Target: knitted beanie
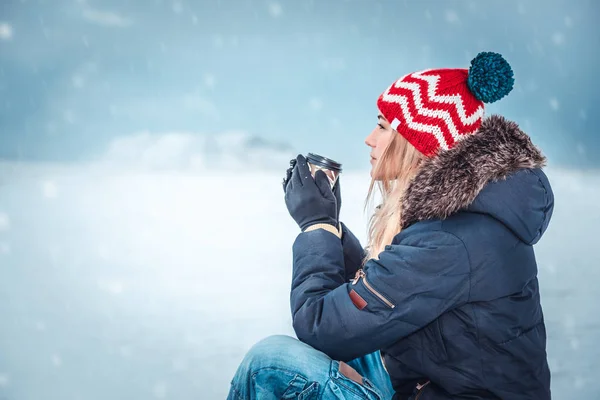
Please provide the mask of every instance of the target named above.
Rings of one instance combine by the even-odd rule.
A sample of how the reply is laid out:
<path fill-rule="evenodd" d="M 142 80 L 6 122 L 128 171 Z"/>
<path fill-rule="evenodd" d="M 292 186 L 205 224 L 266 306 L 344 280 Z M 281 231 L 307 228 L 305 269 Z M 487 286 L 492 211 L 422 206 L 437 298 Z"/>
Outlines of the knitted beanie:
<path fill-rule="evenodd" d="M 440 149 L 449 150 L 464 137 L 476 133 L 484 117 L 484 103 L 492 103 L 507 95 L 512 90 L 514 82 L 513 72 L 509 64 L 500 54 L 489 52 L 481 52 L 473 59 L 469 69 L 433 69 L 412 73 L 401 77 L 380 95 L 377 102 L 380 111 L 394 129 L 409 141 L 415 148 L 428 157 L 436 155 Z"/>

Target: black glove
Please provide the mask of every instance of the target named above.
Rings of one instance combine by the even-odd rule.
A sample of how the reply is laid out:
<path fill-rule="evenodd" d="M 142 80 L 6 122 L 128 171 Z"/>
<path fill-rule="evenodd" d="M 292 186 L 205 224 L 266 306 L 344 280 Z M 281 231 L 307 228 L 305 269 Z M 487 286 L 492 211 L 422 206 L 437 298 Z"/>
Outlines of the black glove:
<path fill-rule="evenodd" d="M 342 201 L 341 196 L 341 186 L 339 176 L 332 190 L 334 195 L 336 199 L 337 208 L 336 215 L 336 227 L 339 227 L 339 222 L 340 222 L 339 218 L 340 214 Z M 286 188 L 288 183 L 291 178 L 293 169 L 297 162 L 296 158 L 295 159 L 290 160 L 290 167 L 286 170 L 286 174 L 283 180 L 282 185 L 285 194 Z"/>
<path fill-rule="evenodd" d="M 286 188 L 288 183 L 291 178 L 293 169 L 297 162 L 297 160 L 296 159 L 292 159 L 291 161 L 290 159 L 290 169 L 289 167 L 286 171 L 286 175 L 283 179 L 283 180 L 282 184 L 284 193 L 286 192 Z"/>
<path fill-rule="evenodd" d="M 327 175 L 322 171 L 317 171 L 313 180 L 304 156 L 298 155 L 296 164 L 292 170 L 292 176 L 286 186 L 285 196 L 285 200 L 289 213 L 303 231 L 308 227 L 315 224 L 320 223 L 330 224 L 337 228 L 337 208 L 335 195 L 333 193 Z"/>
<path fill-rule="evenodd" d="M 340 214 L 342 201 L 341 196 L 341 192 L 340 181 L 339 176 L 333 188 L 333 193 L 336 199 L 336 204 L 337 208 L 336 213 L 336 220 L 339 225 L 340 220 L 339 218 Z M 336 228 L 340 227 L 336 223 Z"/>

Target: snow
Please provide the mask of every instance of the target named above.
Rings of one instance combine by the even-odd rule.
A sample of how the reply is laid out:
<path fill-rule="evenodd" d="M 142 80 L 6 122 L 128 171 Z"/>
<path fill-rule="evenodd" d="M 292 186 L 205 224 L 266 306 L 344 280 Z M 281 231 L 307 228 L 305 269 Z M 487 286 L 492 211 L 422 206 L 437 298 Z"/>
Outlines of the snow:
<path fill-rule="evenodd" d="M 224 398 L 232 375 L 245 352 L 257 341 L 270 334 L 293 334 L 289 310 L 289 285 L 291 277 L 291 245 L 298 231 L 284 206 L 279 173 L 267 170 L 245 171 L 208 171 L 180 170 L 165 172 L 140 169 L 99 169 L 99 165 L 21 165 L 10 175 L 0 196 L 7 222 L 11 214 L 11 229 L 3 231 L 12 244 L 11 256 L 1 259 L 0 278 L 3 292 L 11 301 L 0 304 L 3 326 L 0 343 L 3 373 L 13 375 L 13 368 L 19 368 L 21 379 L 9 383 L 27 398 L 62 398 L 74 391 L 86 399 L 151 397 L 160 398 Z M 594 234 L 600 211 L 594 204 L 600 193 L 600 178 L 577 171 L 555 170 L 548 172 L 559 203 L 547 234 L 536 248 L 543 303 L 548 332 L 548 349 L 555 393 L 590 393 L 600 357 L 597 345 L 600 320 L 594 308 L 598 301 L 596 286 L 600 276 L 596 263 L 598 256 Z M 369 181 L 367 172 L 345 172 L 342 177 L 344 204 L 341 217 L 365 243 L 367 215 L 361 212 Z M 50 202 L 39 190 L 39 181 L 53 181 L 61 195 Z M 25 381 L 37 381 L 39 385 L 25 385 Z"/>

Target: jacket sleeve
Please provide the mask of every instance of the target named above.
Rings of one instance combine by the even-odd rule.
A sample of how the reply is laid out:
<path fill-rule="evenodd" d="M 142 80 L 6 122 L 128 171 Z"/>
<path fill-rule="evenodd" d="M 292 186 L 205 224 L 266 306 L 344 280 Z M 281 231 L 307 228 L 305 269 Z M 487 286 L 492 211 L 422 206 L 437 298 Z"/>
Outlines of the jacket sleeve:
<path fill-rule="evenodd" d="M 344 254 L 341 242 L 336 236 L 323 230 L 301 233 L 293 245 L 293 270 L 291 296 L 291 306 L 294 328 L 298 339 L 338 360 L 348 361 L 386 347 L 427 325 L 445 312 L 468 301 L 470 282 L 470 266 L 465 246 L 459 238 L 447 232 L 436 230 L 420 231 L 409 228 L 398 236 L 397 243 L 386 247 L 377 260 L 369 260 L 363 269 L 365 275 L 355 283 L 345 282 Z"/>
<path fill-rule="evenodd" d="M 360 242 L 344 223 L 341 223 L 342 233 L 342 244 L 344 256 L 345 276 L 345 281 L 353 279 L 358 269 L 360 269 L 366 254 Z"/>

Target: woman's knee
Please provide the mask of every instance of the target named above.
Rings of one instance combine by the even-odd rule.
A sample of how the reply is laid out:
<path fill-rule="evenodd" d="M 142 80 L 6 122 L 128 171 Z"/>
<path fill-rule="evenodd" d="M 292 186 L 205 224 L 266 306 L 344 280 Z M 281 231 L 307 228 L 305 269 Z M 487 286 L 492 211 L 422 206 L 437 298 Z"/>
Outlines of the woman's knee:
<path fill-rule="evenodd" d="M 328 379 L 332 360 L 322 353 L 292 337 L 279 335 L 267 337 L 258 342 L 247 352 L 232 381 L 231 398 L 246 398 L 251 393 L 257 394 L 264 393 L 292 394 L 298 392 L 313 391 L 318 390 L 319 386 L 316 382 Z"/>
<path fill-rule="evenodd" d="M 302 359 L 310 356 L 310 354 L 316 350 L 292 337 L 283 335 L 274 335 L 265 338 L 256 343 L 247 353 L 243 362 L 254 369 L 265 367 L 272 368 L 280 368 L 295 363 L 295 360 Z"/>
<path fill-rule="evenodd" d="M 293 337 L 282 335 L 273 335 L 259 341 L 248 351 L 242 362 L 244 369 L 249 372 L 265 368 L 302 370 L 307 368 L 312 369 L 318 369 L 327 368 L 331 361 L 325 354 L 317 350 Z"/>

